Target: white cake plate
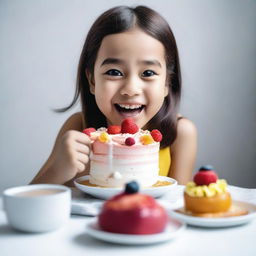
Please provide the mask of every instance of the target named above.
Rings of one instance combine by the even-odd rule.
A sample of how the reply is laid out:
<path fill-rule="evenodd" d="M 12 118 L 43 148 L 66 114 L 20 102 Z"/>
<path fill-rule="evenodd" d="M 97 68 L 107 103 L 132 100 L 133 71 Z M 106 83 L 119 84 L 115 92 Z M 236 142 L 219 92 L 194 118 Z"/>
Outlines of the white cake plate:
<path fill-rule="evenodd" d="M 74 182 L 75 186 L 80 190 L 97 198 L 104 199 L 108 199 L 113 196 L 123 191 L 125 189 L 123 188 L 115 188 L 95 187 L 81 184 L 80 182 L 84 181 L 89 180 L 89 175 L 78 178 Z M 158 181 L 166 181 L 171 182 L 171 184 L 157 187 L 153 187 L 141 188 L 140 191 L 142 193 L 147 194 L 155 198 L 161 197 L 162 196 L 166 193 L 177 188 L 177 181 L 174 179 L 168 177 L 162 176 L 158 176 Z"/>

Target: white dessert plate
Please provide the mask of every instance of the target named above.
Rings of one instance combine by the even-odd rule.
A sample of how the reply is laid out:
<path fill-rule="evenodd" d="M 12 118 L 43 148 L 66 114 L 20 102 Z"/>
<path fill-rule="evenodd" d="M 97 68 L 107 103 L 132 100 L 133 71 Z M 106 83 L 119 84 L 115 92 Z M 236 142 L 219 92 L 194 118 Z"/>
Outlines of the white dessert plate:
<path fill-rule="evenodd" d="M 102 199 L 108 199 L 124 190 L 124 188 L 111 188 L 95 187 L 81 184 L 80 182 L 83 181 L 89 180 L 89 175 L 78 178 L 74 182 L 75 186 L 80 190 L 95 197 Z M 158 176 L 158 180 L 161 181 L 166 181 L 171 182 L 171 184 L 157 187 L 141 188 L 139 192 L 150 195 L 155 198 L 157 198 L 174 189 L 177 188 L 177 181 L 174 179 L 168 177 L 162 176 Z"/>
<path fill-rule="evenodd" d="M 178 235 L 185 229 L 186 225 L 182 222 L 171 218 L 167 226 L 163 232 L 157 234 L 141 235 L 137 235 L 121 234 L 102 231 L 95 220 L 91 221 L 87 226 L 87 234 L 97 239 L 108 242 L 120 244 L 135 245 L 151 244 L 155 243 L 164 242 L 173 239 Z"/>
<path fill-rule="evenodd" d="M 234 204 L 247 210 L 249 214 L 239 216 L 229 217 L 210 218 L 200 217 L 190 216 L 180 212 L 178 212 L 174 210 L 169 211 L 169 215 L 174 218 L 181 221 L 193 226 L 206 227 L 218 228 L 225 227 L 229 227 L 236 226 L 248 223 L 249 222 L 256 218 L 256 205 L 254 204 L 249 203 L 240 201 L 233 201 L 233 205 Z"/>

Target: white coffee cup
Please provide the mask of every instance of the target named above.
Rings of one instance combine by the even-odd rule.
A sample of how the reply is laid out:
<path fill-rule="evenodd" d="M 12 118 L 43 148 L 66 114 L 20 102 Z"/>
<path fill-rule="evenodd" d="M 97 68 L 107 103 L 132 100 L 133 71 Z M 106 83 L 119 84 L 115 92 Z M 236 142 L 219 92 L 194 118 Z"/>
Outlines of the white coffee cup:
<path fill-rule="evenodd" d="M 69 220 L 71 209 L 71 189 L 63 185 L 45 184 L 37 184 L 35 185 L 30 185 L 17 187 L 6 189 L 3 193 L 3 202 L 9 224 L 15 229 L 28 232 L 44 232 L 54 230 L 64 225 Z"/>

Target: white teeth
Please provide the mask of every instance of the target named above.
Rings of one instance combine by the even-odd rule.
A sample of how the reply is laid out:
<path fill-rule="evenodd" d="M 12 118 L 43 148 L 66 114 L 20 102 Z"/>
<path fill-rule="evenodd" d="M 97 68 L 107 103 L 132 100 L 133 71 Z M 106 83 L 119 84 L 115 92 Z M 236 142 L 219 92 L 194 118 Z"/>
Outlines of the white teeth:
<path fill-rule="evenodd" d="M 141 107 L 143 105 L 131 105 L 121 104 L 117 104 L 121 107 L 127 109 L 137 109 Z"/>

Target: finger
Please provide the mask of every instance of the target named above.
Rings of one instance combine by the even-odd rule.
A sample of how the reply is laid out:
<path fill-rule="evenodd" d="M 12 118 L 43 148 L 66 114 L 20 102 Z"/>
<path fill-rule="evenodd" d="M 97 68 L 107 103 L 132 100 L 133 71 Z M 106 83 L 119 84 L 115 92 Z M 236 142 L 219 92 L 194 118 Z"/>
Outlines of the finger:
<path fill-rule="evenodd" d="M 88 155 L 90 151 L 89 146 L 86 145 L 81 143 L 76 143 L 75 148 L 76 151 L 80 153 L 87 154 Z"/>
<path fill-rule="evenodd" d="M 77 161 L 77 166 L 78 172 L 83 172 L 85 170 L 86 166 L 86 165 L 79 161 Z"/>
<path fill-rule="evenodd" d="M 77 155 L 77 160 L 82 163 L 85 164 L 87 164 L 89 161 L 89 156 L 87 154 L 81 153 L 78 152 Z"/>
<path fill-rule="evenodd" d="M 91 142 L 91 139 L 85 134 L 81 132 L 77 132 L 76 135 L 76 136 L 75 140 L 80 143 L 90 146 Z"/>

